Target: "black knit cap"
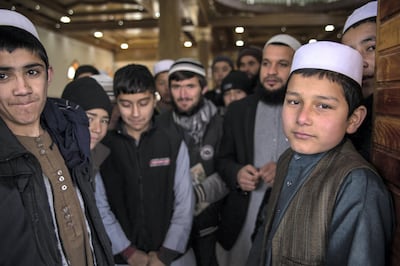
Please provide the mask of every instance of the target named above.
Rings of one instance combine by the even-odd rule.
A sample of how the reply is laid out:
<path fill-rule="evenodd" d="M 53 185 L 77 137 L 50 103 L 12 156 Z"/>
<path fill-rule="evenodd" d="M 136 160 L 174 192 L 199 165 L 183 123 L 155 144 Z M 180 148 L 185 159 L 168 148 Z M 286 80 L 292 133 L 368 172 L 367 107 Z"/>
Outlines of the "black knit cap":
<path fill-rule="evenodd" d="M 92 109 L 100 108 L 106 110 L 110 117 L 112 110 L 112 105 L 110 100 L 108 96 L 102 86 L 94 79 L 90 77 L 83 77 L 78 79 L 71 81 L 65 88 L 62 94 L 61 98 L 63 98 L 79 105 L 86 111 Z"/>
<path fill-rule="evenodd" d="M 230 69 L 234 69 L 234 64 L 231 58 L 227 56 L 223 55 L 220 55 L 216 56 L 213 60 L 212 64 L 212 68 L 214 68 L 215 64 L 219 62 L 225 62 L 232 68 Z"/>
<path fill-rule="evenodd" d="M 232 89 L 240 89 L 244 91 L 248 94 L 250 93 L 252 86 L 251 80 L 247 77 L 246 73 L 245 73 L 241 71 L 233 70 L 222 80 L 221 86 L 222 94 Z"/>
<path fill-rule="evenodd" d="M 240 48 L 238 55 L 236 64 L 237 64 L 238 69 L 240 65 L 240 61 L 243 56 L 248 55 L 254 57 L 260 64 L 262 60 L 262 49 L 256 46 L 249 46 L 245 47 L 244 46 L 241 50 Z"/>

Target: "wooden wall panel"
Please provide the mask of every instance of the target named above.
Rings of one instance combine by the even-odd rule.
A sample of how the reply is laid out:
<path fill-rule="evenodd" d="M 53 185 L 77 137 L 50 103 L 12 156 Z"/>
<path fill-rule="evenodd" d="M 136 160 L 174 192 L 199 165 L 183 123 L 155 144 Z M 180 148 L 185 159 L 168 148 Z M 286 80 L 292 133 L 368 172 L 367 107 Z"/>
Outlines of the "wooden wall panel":
<path fill-rule="evenodd" d="M 399 81 L 400 79 L 399 72 L 394 72 L 390 70 L 395 69 L 400 69 L 400 47 L 397 48 L 388 50 L 391 52 L 380 53 L 382 55 L 378 57 L 376 61 L 378 66 L 380 67 L 376 69 L 376 78 L 380 81 Z M 399 26 L 399 35 L 400 33 L 400 24 Z M 399 41 L 400 43 L 400 38 Z"/>
<path fill-rule="evenodd" d="M 381 20 L 384 20 L 393 15 L 399 12 L 400 12 L 400 5 L 398 0 L 397 1 L 387 0 L 381 0 L 380 2 L 379 0 L 380 8 L 380 16 Z"/>
<path fill-rule="evenodd" d="M 400 0 L 378 0 L 377 36 L 376 59 L 376 77 L 377 85 L 374 95 L 374 114 L 373 140 L 372 161 L 384 179 L 392 195 L 396 214 L 396 228 L 392 245 L 391 260 L 391 265 L 396 266 L 400 265 Z"/>
<path fill-rule="evenodd" d="M 380 91 L 375 95 L 375 105 L 374 112 L 377 114 L 382 114 L 389 115 L 400 116 L 400 96 L 398 92 L 400 89 L 400 83 L 390 84 L 391 88 L 387 88 L 381 87 L 376 90 Z"/>

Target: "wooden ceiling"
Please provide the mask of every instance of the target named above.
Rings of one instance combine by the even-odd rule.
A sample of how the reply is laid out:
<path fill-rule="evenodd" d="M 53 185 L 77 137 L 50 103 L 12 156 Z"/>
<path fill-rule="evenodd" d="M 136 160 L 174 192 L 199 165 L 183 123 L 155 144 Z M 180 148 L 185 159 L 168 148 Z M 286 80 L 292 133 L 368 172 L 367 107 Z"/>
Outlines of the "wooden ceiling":
<path fill-rule="evenodd" d="M 290 4 L 291 0 L 285 0 L 286 4 L 261 4 L 251 5 L 242 0 L 174 0 L 179 2 L 182 23 L 181 34 L 181 42 L 191 40 L 196 48 L 196 36 L 195 32 L 198 27 L 208 27 L 211 31 L 211 49 L 214 54 L 236 49 L 235 40 L 242 39 L 246 45 L 256 45 L 262 47 L 267 40 L 272 36 L 279 33 L 291 34 L 304 44 L 313 38 L 320 40 L 339 40 L 341 31 L 346 18 L 354 9 L 370 0 L 322 0 L 322 4 L 311 4 L 302 6 Z M 136 49 L 144 48 L 157 50 L 159 44 L 158 35 L 158 15 L 168 15 L 168 10 L 159 10 L 159 1 L 165 0 L 118 0 L 114 1 L 96 0 L 1 0 L 0 8 L 15 9 L 28 17 L 37 25 L 96 46 L 118 53 L 123 53 L 120 47 L 121 42 L 125 42 Z M 67 24 L 60 22 L 60 16 L 67 16 L 71 17 L 71 22 Z M 335 30 L 327 33 L 323 28 L 328 24 L 335 25 Z M 235 26 L 244 26 L 244 33 L 239 34 L 234 31 Z M 93 36 L 95 31 L 102 31 L 103 37 L 98 39 Z"/>

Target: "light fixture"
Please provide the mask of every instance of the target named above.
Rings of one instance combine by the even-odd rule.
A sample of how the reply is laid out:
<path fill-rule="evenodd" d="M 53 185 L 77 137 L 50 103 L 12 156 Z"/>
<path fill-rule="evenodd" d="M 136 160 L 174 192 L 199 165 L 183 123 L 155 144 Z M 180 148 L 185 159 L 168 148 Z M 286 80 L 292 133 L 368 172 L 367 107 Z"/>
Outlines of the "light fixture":
<path fill-rule="evenodd" d="M 245 46 L 244 45 L 244 41 L 242 40 L 237 40 L 236 42 L 236 46 L 239 47 Z"/>
<path fill-rule="evenodd" d="M 192 42 L 190 41 L 185 41 L 183 45 L 184 45 L 184 47 L 188 48 L 192 47 Z"/>
<path fill-rule="evenodd" d="M 79 66 L 79 62 L 77 60 L 73 60 L 73 61 L 68 68 L 67 73 L 67 77 L 70 81 L 71 80 L 74 78 L 76 70 Z"/>
<path fill-rule="evenodd" d="M 307 42 L 310 43 L 314 43 L 318 41 L 315 39 L 311 39 Z"/>
<path fill-rule="evenodd" d="M 129 48 L 129 45 L 126 43 L 121 43 L 120 48 L 125 50 Z"/>
<path fill-rule="evenodd" d="M 238 27 L 235 27 L 235 32 L 239 34 L 244 33 L 244 29 L 245 31 L 244 27 L 240 26 L 236 26 Z"/>
<path fill-rule="evenodd" d="M 333 25 L 326 25 L 325 28 L 326 33 L 327 32 L 331 32 L 335 30 L 335 26 Z"/>
<path fill-rule="evenodd" d="M 64 23 L 70 23 L 71 21 L 71 19 L 67 16 L 62 16 L 60 19 L 61 22 Z"/>
<path fill-rule="evenodd" d="M 102 38 L 103 37 L 103 33 L 100 31 L 95 31 L 94 33 L 94 37 L 98 38 Z"/>

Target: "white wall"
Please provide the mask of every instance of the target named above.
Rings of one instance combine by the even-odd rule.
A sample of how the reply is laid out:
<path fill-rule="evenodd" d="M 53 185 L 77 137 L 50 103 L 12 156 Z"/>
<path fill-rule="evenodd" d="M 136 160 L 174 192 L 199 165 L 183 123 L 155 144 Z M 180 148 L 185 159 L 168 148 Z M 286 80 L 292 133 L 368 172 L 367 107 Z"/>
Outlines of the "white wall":
<path fill-rule="evenodd" d="M 51 97 L 59 97 L 67 83 L 71 81 L 67 77 L 67 69 L 75 59 L 81 64 L 89 64 L 93 65 L 100 70 L 112 75 L 115 69 L 114 62 L 114 55 L 112 52 L 75 40 L 45 29 L 37 27 L 39 36 L 48 54 L 50 62 L 54 70 L 54 76 L 49 88 L 48 95 Z"/>

